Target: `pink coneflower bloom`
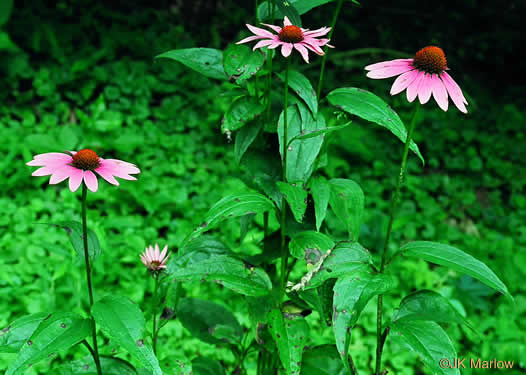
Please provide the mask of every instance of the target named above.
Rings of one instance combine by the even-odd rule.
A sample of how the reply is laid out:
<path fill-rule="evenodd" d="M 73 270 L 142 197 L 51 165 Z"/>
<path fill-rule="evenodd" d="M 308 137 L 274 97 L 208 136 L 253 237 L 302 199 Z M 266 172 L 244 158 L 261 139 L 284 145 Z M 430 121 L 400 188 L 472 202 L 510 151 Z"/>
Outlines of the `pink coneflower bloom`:
<path fill-rule="evenodd" d="M 281 52 L 284 57 L 288 57 L 294 48 L 300 53 L 305 61 L 309 64 L 308 49 L 319 55 L 325 55 L 321 47 L 326 46 L 333 47 L 328 45 L 329 39 L 317 39 L 317 37 L 324 36 L 330 31 L 331 27 L 325 27 L 315 30 L 310 31 L 296 26 L 291 23 L 289 19 L 285 15 L 283 28 L 275 25 L 263 24 L 278 33 L 274 34 L 267 30 L 263 29 L 247 24 L 248 29 L 255 34 L 236 43 L 239 44 L 250 42 L 256 40 L 260 41 L 253 46 L 253 50 L 267 46 L 270 50 L 282 45 Z"/>
<path fill-rule="evenodd" d="M 414 58 L 410 59 L 400 59 L 372 64 L 365 67 L 368 72 L 366 77 L 377 79 L 390 78 L 388 77 L 399 76 L 394 82 L 390 91 L 391 95 L 395 95 L 407 89 L 407 98 L 410 103 L 418 96 L 420 103 L 424 104 L 429 100 L 432 94 L 441 109 L 447 112 L 448 106 L 448 93 L 457 108 L 463 113 L 467 113 L 466 105 L 468 104 L 462 93 L 461 89 L 446 71 L 449 70 L 444 52 L 441 48 L 434 46 L 428 46 L 417 52 Z"/>
<path fill-rule="evenodd" d="M 36 155 L 31 161 L 25 164 L 32 166 L 42 166 L 31 174 L 34 176 L 44 176 L 51 175 L 49 182 L 51 184 L 58 184 L 69 177 L 69 187 L 72 192 L 76 191 L 83 181 L 89 190 L 96 192 L 98 188 L 98 181 L 95 172 L 108 182 L 114 185 L 119 185 L 119 182 L 114 178 L 116 177 L 128 180 L 137 180 L 130 174 L 137 174 L 141 171 L 133 164 L 115 159 L 105 159 L 101 158 L 93 151 L 89 149 L 84 149 L 77 152 L 70 151 L 71 155 L 63 153 L 48 153 Z"/>
<path fill-rule="evenodd" d="M 169 253 L 167 256 L 168 247 L 166 244 L 161 253 L 157 242 L 154 249 L 151 245 L 147 247 L 143 253 L 141 253 L 140 257 L 143 264 L 149 269 L 153 271 L 160 271 L 166 268 L 166 263 L 169 257 Z"/>

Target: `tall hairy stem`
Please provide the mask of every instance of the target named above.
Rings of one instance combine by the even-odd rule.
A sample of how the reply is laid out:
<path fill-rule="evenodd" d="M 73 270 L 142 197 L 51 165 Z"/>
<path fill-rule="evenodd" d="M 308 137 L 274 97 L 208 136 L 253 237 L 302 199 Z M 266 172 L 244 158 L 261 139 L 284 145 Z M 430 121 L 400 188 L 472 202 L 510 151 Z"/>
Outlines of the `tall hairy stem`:
<path fill-rule="evenodd" d="M 83 238 L 84 253 L 86 269 L 87 283 L 89 297 L 90 307 L 90 312 L 92 329 L 93 349 L 92 354 L 94 361 L 96 365 L 98 375 L 102 375 L 102 371 L 100 363 L 96 333 L 96 324 L 94 319 L 91 315 L 91 309 L 94 303 L 92 282 L 91 277 L 91 271 L 89 255 L 88 243 L 87 220 L 87 188 L 85 184 L 82 184 L 82 216 Z"/>
<path fill-rule="evenodd" d="M 404 179 L 409 148 L 412 138 L 418 113 L 421 104 L 417 102 L 412 118 L 404 147 L 396 188 L 391 200 L 390 215 L 387 232 L 384 244 L 381 261 L 380 273 L 383 273 L 385 269 L 388 248 L 397 206 L 399 199 L 400 190 Z M 381 360 L 385 338 L 382 333 L 383 294 L 378 295 L 377 310 L 377 339 L 376 358 L 375 375 L 380 375 L 381 367 Z"/>

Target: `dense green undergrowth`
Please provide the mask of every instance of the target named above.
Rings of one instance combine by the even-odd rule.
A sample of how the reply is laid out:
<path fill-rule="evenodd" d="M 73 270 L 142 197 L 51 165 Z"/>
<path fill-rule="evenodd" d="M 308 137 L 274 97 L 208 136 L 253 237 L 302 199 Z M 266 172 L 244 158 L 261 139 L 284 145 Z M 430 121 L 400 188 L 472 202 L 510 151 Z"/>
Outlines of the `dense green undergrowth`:
<path fill-rule="evenodd" d="M 128 16 L 97 4 L 80 16 L 79 10 L 59 5 L 54 11 L 38 7 L 15 10 L 6 28 L 14 45 L 4 49 L 0 44 L 0 64 L 3 72 L 0 111 L 0 166 L 3 173 L 0 206 L 0 327 L 23 314 L 59 309 L 82 312 L 84 300 L 82 264 L 59 229 L 45 224 L 79 218 L 80 191 L 72 195 L 63 185 L 47 186 L 47 180 L 31 178 L 31 170 L 25 164 L 34 154 L 90 147 L 105 157 L 114 157 L 135 163 L 142 169 L 138 182 L 124 182 L 117 188 L 106 184 L 89 197 L 89 221 L 102 240 L 103 255 L 95 265 L 95 289 L 98 296 L 119 291 L 138 303 L 153 289 L 138 254 L 150 243 L 168 244 L 173 252 L 198 224 L 208 208 L 226 193 L 247 191 L 233 154 L 233 142 L 220 132 L 221 115 L 232 99 L 221 95 L 221 85 L 188 70 L 174 62 L 153 62 L 154 55 L 169 49 L 194 46 L 205 31 L 191 25 L 182 26 L 176 9 L 136 9 Z M 425 111 L 425 120 L 418 121 L 415 139 L 428 163 L 424 166 L 411 156 L 404 198 L 396 220 L 392 248 L 417 238 L 454 244 L 490 264 L 515 297 L 515 306 L 478 281 L 442 268 L 434 268 L 423 261 L 401 260 L 391 269 L 398 274 L 400 295 L 383 303 L 392 310 L 413 284 L 418 288 L 432 288 L 451 298 L 459 310 L 466 312 L 479 335 L 464 327 L 450 326 L 447 331 L 459 344 L 457 351 L 461 357 L 515 360 L 523 370 L 526 366 L 525 322 L 526 303 L 524 279 L 526 272 L 526 140 L 523 132 L 526 114 L 516 103 L 496 97 L 487 87 L 463 72 L 463 86 L 470 102 L 470 114 L 461 119 L 458 112 Z M 387 211 L 400 157 L 397 141 L 387 132 L 368 123 L 357 121 L 326 141 L 327 163 L 320 165 L 323 175 L 357 180 L 366 194 L 364 223 L 361 229 L 361 243 L 373 252 L 380 247 L 387 223 Z M 164 362 L 183 352 L 187 357 L 208 356 L 232 366 L 235 359 L 227 349 L 219 351 L 189 335 L 176 320 L 161 331 L 160 359 Z M 329 90 L 344 76 L 346 85 L 366 87 L 384 97 L 389 83 L 366 81 L 361 68 L 378 57 L 364 54 L 332 61 L 325 86 Z M 374 305 L 370 304 L 363 313 L 362 324 L 354 331 L 351 349 L 358 367 L 371 373 L 375 326 Z M 237 222 L 230 222 L 218 230 L 218 236 L 236 252 L 254 255 L 261 251 L 256 230 L 250 228 L 243 240 Z M 185 284 L 186 295 L 242 307 L 241 297 L 214 284 Z M 394 341 L 388 343 L 387 368 L 400 375 L 423 373 L 410 354 Z M 316 323 L 315 312 L 307 318 L 313 327 L 309 344 L 333 343 L 332 330 Z M 409 116 L 410 106 L 398 97 L 389 99 L 405 121 Z M 54 358 L 32 367 L 27 374 L 47 374 Z M 248 325 L 247 312 L 240 307 L 232 308 L 241 324 Z M 337 235 L 339 223 L 334 216 L 327 217 L 327 228 Z M 14 355 L 0 353 L 0 370 L 6 369 Z M 228 19 L 237 19 L 234 30 L 242 30 L 242 9 Z M 255 356 L 248 355 L 247 370 L 255 371 Z M 102 352 L 120 351 L 107 340 Z M 89 353 L 79 347 L 73 356 L 80 359 Z M 210 45 L 225 44 L 212 34 Z M 62 21 L 77 16 L 78 26 Z M 253 226 L 263 227 L 263 219 L 257 216 Z M 299 278 L 302 273 L 292 271 L 291 278 Z M 44 15 L 45 22 L 35 21 Z"/>

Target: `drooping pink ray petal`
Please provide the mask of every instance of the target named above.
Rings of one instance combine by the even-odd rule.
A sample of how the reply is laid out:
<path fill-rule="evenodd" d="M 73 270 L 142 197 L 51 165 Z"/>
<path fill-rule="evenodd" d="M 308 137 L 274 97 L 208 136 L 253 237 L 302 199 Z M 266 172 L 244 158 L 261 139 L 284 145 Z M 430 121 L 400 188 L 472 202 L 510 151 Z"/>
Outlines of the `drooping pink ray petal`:
<path fill-rule="evenodd" d="M 401 65 L 386 67 L 387 68 L 376 69 L 368 72 L 367 77 L 375 79 L 380 79 L 393 77 L 406 72 L 415 69 L 409 64 L 399 64 Z"/>
<path fill-rule="evenodd" d="M 419 72 L 416 70 L 411 70 L 411 71 L 401 74 L 394 82 L 391 88 L 390 93 L 391 95 L 395 95 L 401 92 L 407 88 L 414 80 L 418 74 Z"/>
<path fill-rule="evenodd" d="M 285 16 L 284 19 L 284 26 L 288 26 L 292 25 L 292 24 L 287 16 Z"/>
<path fill-rule="evenodd" d="M 160 255 L 160 259 L 163 260 L 164 260 L 164 258 L 166 255 L 168 248 L 168 247 L 169 246 L 165 245 Z"/>
<path fill-rule="evenodd" d="M 321 56 L 325 55 L 324 54 L 323 50 L 318 46 L 316 45 L 312 45 L 307 42 L 303 41 L 301 44 L 310 50 L 317 54 Z"/>
<path fill-rule="evenodd" d="M 64 166 L 58 169 L 51 175 L 50 179 L 49 184 L 57 184 L 63 181 L 69 177 L 74 173 L 76 173 L 77 169 L 71 166 L 67 165 Z"/>
<path fill-rule="evenodd" d="M 291 43 L 285 43 L 282 45 L 281 52 L 284 57 L 288 57 L 291 53 L 293 48 L 293 44 Z"/>
<path fill-rule="evenodd" d="M 33 176 L 45 176 L 50 175 L 58 168 L 53 167 L 45 166 L 43 167 L 41 167 L 33 172 L 32 175 Z"/>
<path fill-rule="evenodd" d="M 396 59 L 394 60 L 381 62 L 369 65 L 364 68 L 365 70 L 370 71 L 395 66 L 405 66 L 408 64 L 412 64 L 413 60 L 414 59 Z"/>
<path fill-rule="evenodd" d="M 258 36 L 250 36 L 246 38 L 245 38 L 240 41 L 236 42 L 236 44 L 241 44 L 249 42 L 256 40 L 264 39 L 266 37 Z"/>
<path fill-rule="evenodd" d="M 274 41 L 270 39 L 265 39 L 260 41 L 254 45 L 253 50 L 257 50 L 256 49 L 268 46 L 274 43 Z"/>
<path fill-rule="evenodd" d="M 442 81 L 437 75 L 433 74 L 432 76 L 431 87 L 433 96 L 441 109 L 446 112 L 448 108 L 448 96 L 447 91 Z"/>
<path fill-rule="evenodd" d="M 110 170 L 101 165 L 96 169 L 95 170 L 101 177 L 111 184 L 118 186 L 119 186 L 119 182 L 115 179 Z"/>
<path fill-rule="evenodd" d="M 308 50 L 300 43 L 296 43 L 295 45 L 294 43 L 294 48 L 300 53 L 306 63 L 309 63 L 308 52 Z"/>
<path fill-rule="evenodd" d="M 413 102 L 418 94 L 418 86 L 420 85 L 420 81 L 424 78 L 424 72 L 418 72 L 418 74 L 413 81 L 407 88 L 406 95 L 407 93 L 407 100 L 409 103 Z"/>
<path fill-rule="evenodd" d="M 431 76 L 430 74 L 425 74 L 424 77 L 421 82 L 418 91 L 418 97 L 421 104 L 424 104 L 428 102 L 431 96 L 432 89 L 431 84 L 432 83 Z"/>
<path fill-rule="evenodd" d="M 95 192 L 98 190 L 98 182 L 97 178 L 93 172 L 88 170 L 84 172 L 84 183 L 85 181 L 87 187 L 90 191 Z"/>
<path fill-rule="evenodd" d="M 419 87 L 421 82 L 424 77 L 425 72 L 421 71 L 420 70 L 418 74 L 413 81 L 408 87 L 406 92 L 407 96 L 407 100 L 410 102 L 414 101 L 418 94 Z"/>
<path fill-rule="evenodd" d="M 267 47 L 269 48 L 267 49 L 274 49 L 281 45 L 285 44 L 284 43 L 280 41 L 273 41 L 273 43 Z"/>
<path fill-rule="evenodd" d="M 247 24 L 246 23 L 247 28 L 256 35 L 259 36 L 267 38 L 272 38 L 273 34 L 267 30 L 260 28 Z"/>
<path fill-rule="evenodd" d="M 468 113 L 465 105 L 467 102 L 462 93 L 461 89 L 447 72 L 443 72 L 440 76 L 446 88 L 448 93 L 456 107 L 463 113 Z"/>
<path fill-rule="evenodd" d="M 330 27 L 324 27 L 319 29 L 305 32 L 304 35 L 305 37 L 309 36 L 310 37 L 317 37 L 326 35 L 331 29 Z"/>
<path fill-rule="evenodd" d="M 281 33 L 282 28 L 280 26 L 274 25 L 263 23 L 261 24 L 270 28 L 275 31 L 275 32 L 279 34 L 280 31 Z"/>
<path fill-rule="evenodd" d="M 84 174 L 84 171 L 77 169 L 73 172 L 72 172 L 69 178 L 69 185 L 70 191 L 74 192 L 78 189 L 82 182 Z"/>

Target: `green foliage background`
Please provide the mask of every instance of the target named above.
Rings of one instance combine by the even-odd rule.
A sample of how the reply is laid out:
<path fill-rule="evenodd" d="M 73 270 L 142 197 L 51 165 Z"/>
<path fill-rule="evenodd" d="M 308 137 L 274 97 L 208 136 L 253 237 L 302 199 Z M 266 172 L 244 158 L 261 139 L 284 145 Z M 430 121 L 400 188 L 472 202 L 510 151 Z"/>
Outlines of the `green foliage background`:
<path fill-rule="evenodd" d="M 152 283 L 138 257 L 146 245 L 158 242 L 174 251 L 197 225 L 208 208 L 226 194 L 247 191 L 234 158 L 233 143 L 220 133 L 220 121 L 232 98 L 220 95 L 225 85 L 203 77 L 172 61 L 153 61 L 153 56 L 174 48 L 203 47 L 223 48 L 241 37 L 245 24 L 255 20 L 249 3 L 241 7 L 234 1 L 152 2 L 141 1 L 114 3 L 62 0 L 52 7 L 41 2 L 16 4 L 7 23 L 0 27 L 0 168 L 2 172 L 0 202 L 0 327 L 25 314 L 56 309 L 82 312 L 86 301 L 82 263 L 75 255 L 64 232 L 45 223 L 80 219 L 80 190 L 73 195 L 64 184 L 48 187 L 47 178 L 33 178 L 25 163 L 38 153 L 91 147 L 104 157 L 113 157 L 137 164 L 142 171 L 137 182 L 122 181 L 120 188 L 101 183 L 98 193 L 88 195 L 89 224 L 101 238 L 104 254 L 94 265 L 96 297 L 120 292 L 138 303 L 151 297 Z M 424 168 L 415 156 L 410 156 L 407 182 L 391 246 L 419 239 L 451 243 L 487 263 L 504 282 L 515 297 L 515 306 L 479 282 L 421 261 L 405 260 L 395 265 L 400 281 L 396 294 L 383 302 L 391 310 L 412 288 L 433 288 L 454 300 L 481 336 L 464 327 L 448 326 L 460 357 L 517 361 L 515 374 L 526 368 L 526 285 L 526 153 L 524 96 L 523 77 L 514 76 L 513 47 L 520 39 L 515 28 L 521 5 L 511 1 L 503 11 L 495 4 L 483 7 L 470 0 L 449 10 L 441 3 L 432 11 L 412 1 L 376 3 L 363 1 L 362 8 L 346 3 L 335 32 L 325 86 L 327 91 L 343 85 L 363 87 L 387 99 L 407 122 L 412 106 L 401 96 L 389 97 L 390 82 L 366 79 L 362 66 L 387 59 L 410 55 L 423 46 L 437 43 L 445 49 L 452 75 L 462 87 L 470 104 L 467 117 L 452 108 L 444 114 L 432 101 L 423 107 L 415 138 L 427 162 Z M 388 132 L 358 120 L 328 141 L 328 160 L 322 171 L 328 177 L 352 178 L 363 186 L 366 207 L 360 240 L 368 249 L 379 249 L 387 223 L 388 200 L 393 189 L 400 156 L 400 144 Z M 192 338 L 176 319 L 160 331 L 160 359 L 165 363 L 183 353 L 190 358 L 207 355 L 232 366 L 234 358 L 226 348 L 216 351 L 213 346 Z M 362 324 L 354 330 L 351 349 L 358 368 L 371 372 L 375 335 L 374 305 L 370 304 L 362 315 Z M 244 327 L 250 325 L 243 298 L 212 284 L 185 285 L 185 295 L 214 300 L 230 308 Z M 238 221 L 221 227 L 219 237 L 237 252 L 254 253 L 263 221 L 258 216 L 242 242 Z M 422 365 L 395 341 L 389 341 L 384 357 L 390 370 L 400 375 L 423 374 Z M 52 364 L 88 355 L 82 347 L 32 367 L 26 374 L 48 374 Z M 306 15 L 302 23 L 319 27 L 330 23 L 334 3 Z M 492 10 L 506 15 L 491 34 L 472 28 L 489 18 Z M 332 343 L 332 330 L 318 325 L 308 344 Z M 319 58 L 301 69 L 313 82 L 317 82 Z M 0 353 L 0 370 L 5 370 L 15 355 Z M 334 231 L 340 224 L 334 216 L 327 217 L 327 225 Z M 107 342 L 102 352 L 126 353 Z M 255 355 L 247 357 L 247 369 L 255 371 Z M 316 312 L 306 319 L 316 322 Z"/>

